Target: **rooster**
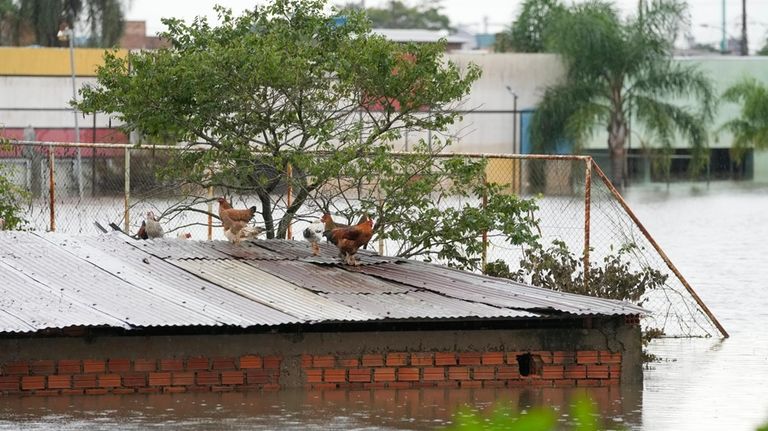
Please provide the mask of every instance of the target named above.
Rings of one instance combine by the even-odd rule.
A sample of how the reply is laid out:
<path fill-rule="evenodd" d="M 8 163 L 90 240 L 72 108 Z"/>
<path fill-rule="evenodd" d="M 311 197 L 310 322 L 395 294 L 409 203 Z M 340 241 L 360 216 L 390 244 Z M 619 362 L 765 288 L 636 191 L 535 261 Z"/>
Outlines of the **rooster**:
<path fill-rule="evenodd" d="M 303 236 L 310 244 L 312 248 L 312 253 L 314 256 L 318 256 L 320 251 L 319 243 L 325 233 L 326 223 L 321 219 L 310 224 L 303 232 Z"/>
<path fill-rule="evenodd" d="M 246 209 L 233 209 L 224 197 L 218 198 L 219 206 L 219 216 L 222 222 L 225 236 L 233 243 L 238 243 L 243 239 L 250 237 L 255 237 L 263 231 L 258 228 L 248 228 L 247 224 L 253 217 L 258 209 L 254 205 Z"/>
<path fill-rule="evenodd" d="M 164 234 L 164 230 L 156 217 L 152 211 L 148 211 L 146 219 L 144 225 L 146 234 L 149 239 L 163 238 Z"/>
<path fill-rule="evenodd" d="M 339 257 L 348 265 L 358 266 L 359 262 L 354 257 L 360 247 L 368 243 L 372 237 L 373 233 L 373 221 L 365 214 L 362 221 L 357 225 L 346 227 L 337 227 L 330 231 L 330 241 L 336 245 L 339 249 Z"/>

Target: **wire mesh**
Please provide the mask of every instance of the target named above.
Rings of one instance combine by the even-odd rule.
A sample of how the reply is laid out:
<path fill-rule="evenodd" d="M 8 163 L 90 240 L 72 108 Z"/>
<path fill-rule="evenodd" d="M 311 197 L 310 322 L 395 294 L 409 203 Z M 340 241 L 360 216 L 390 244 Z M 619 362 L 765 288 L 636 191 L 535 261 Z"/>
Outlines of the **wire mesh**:
<path fill-rule="evenodd" d="M 6 175 L 31 192 L 32 197 L 24 215 L 31 229 L 83 234 L 98 233 L 95 222 L 110 230 L 109 222 L 134 235 L 150 210 L 158 216 L 168 237 L 189 233 L 192 239 L 224 239 L 216 215 L 215 197 L 229 191 L 201 187 L 165 179 L 160 173 L 174 155 L 174 149 L 143 148 L 115 145 L 98 146 L 38 145 L 14 144 L 1 161 Z M 540 242 L 545 247 L 555 241 L 561 241 L 577 256 L 592 265 L 600 265 L 603 259 L 625 245 L 635 244 L 630 253 L 632 268 L 654 268 L 667 276 L 662 287 L 646 291 L 641 304 L 652 312 L 643 322 L 646 329 L 659 329 L 667 336 L 718 336 L 718 328 L 664 259 L 654 243 L 635 222 L 611 189 L 592 168 L 590 157 L 473 155 L 468 157 L 487 159 L 485 179 L 502 186 L 502 192 L 535 199 L 538 207 L 535 216 L 539 221 Z M 525 247 L 512 245 L 496 232 L 488 232 L 486 262 L 501 260 L 514 270 L 525 257 Z M 318 207 L 309 204 L 294 224 L 292 236 L 300 238 L 303 227 L 317 215 Z M 441 208 L 483 205 L 482 197 L 457 197 L 440 201 Z M 235 207 L 247 207 L 259 203 L 255 195 L 229 195 Z M 385 255 L 397 251 L 397 244 L 387 242 L 380 245 Z M 261 216 L 256 214 L 255 225 L 263 224 Z"/>

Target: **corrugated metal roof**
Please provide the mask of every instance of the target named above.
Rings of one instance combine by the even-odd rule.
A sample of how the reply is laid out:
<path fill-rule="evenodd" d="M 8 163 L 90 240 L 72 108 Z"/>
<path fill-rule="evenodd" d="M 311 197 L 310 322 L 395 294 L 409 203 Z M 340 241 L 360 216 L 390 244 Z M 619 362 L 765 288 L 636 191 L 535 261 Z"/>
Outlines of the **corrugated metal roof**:
<path fill-rule="evenodd" d="M 118 233 L 96 237 L 73 237 L 25 232 L 0 232 L 0 332 L 32 332 L 45 329 L 78 326 L 99 326 L 131 329 L 158 326 L 235 326 L 244 327 L 327 322 L 417 319 L 532 319 L 549 316 L 642 314 L 644 310 L 628 303 L 556 292 L 425 263 L 380 256 L 362 249 L 358 255 L 361 265 L 355 267 L 341 264 L 335 246 L 322 244 L 320 256 L 312 256 L 308 243 L 301 241 L 271 240 L 246 241 L 239 245 L 218 241 L 201 242 L 172 239 L 139 242 Z"/>

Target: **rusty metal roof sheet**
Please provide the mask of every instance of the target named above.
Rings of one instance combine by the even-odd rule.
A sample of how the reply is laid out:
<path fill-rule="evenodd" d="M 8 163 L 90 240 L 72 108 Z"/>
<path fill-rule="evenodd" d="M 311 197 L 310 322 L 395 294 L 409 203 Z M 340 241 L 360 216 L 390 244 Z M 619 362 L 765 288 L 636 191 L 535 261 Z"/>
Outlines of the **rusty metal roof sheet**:
<path fill-rule="evenodd" d="M 99 237 L 74 237 L 26 232 L 0 232 L 0 332 L 31 332 L 46 329 L 79 326 L 100 326 L 130 329 L 161 326 L 238 326 L 243 327 L 340 322 L 415 319 L 533 319 L 555 315 L 563 316 L 643 314 L 643 309 L 627 303 L 563 293 L 419 262 L 380 256 L 368 251 L 359 251 L 360 266 L 348 266 L 339 262 L 335 246 L 322 244 L 320 256 L 312 256 L 307 243 L 281 240 L 246 241 L 238 246 L 216 240 L 205 242 L 171 239 L 152 241 L 137 241 L 120 234 L 110 234 Z"/>

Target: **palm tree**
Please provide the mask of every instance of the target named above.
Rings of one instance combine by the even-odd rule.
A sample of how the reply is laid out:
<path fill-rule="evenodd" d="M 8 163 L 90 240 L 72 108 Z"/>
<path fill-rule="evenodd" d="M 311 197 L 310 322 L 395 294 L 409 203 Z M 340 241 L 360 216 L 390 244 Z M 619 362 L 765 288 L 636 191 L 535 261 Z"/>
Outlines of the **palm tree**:
<path fill-rule="evenodd" d="M 88 46 L 111 47 L 116 45 L 123 33 L 125 3 L 120 0 L 19 0 L 16 36 L 17 41 L 21 38 L 21 34 L 25 31 L 33 32 L 35 43 L 44 46 L 60 46 L 61 42 L 57 39 L 57 34 L 63 24 L 71 27 L 75 26 L 80 22 L 84 22 L 89 29 Z"/>
<path fill-rule="evenodd" d="M 725 130 L 733 134 L 734 138 L 730 151 L 732 159 L 739 163 L 749 148 L 768 149 L 768 87 L 753 78 L 746 78 L 727 89 L 722 96 L 722 100 L 732 103 L 741 103 L 740 116 L 725 123 L 720 127 L 720 131 Z"/>
<path fill-rule="evenodd" d="M 575 6 L 558 15 L 546 30 L 545 38 L 550 51 L 560 54 L 567 68 L 565 81 L 547 89 L 533 120 L 533 142 L 540 149 L 554 146 L 559 140 L 567 139 L 579 144 L 599 127 L 605 128 L 611 161 L 611 173 L 614 184 L 621 189 L 625 179 L 624 169 L 630 118 L 642 125 L 662 147 L 670 148 L 673 136 L 679 134 L 690 141 L 699 167 L 704 159 L 707 135 L 704 125 L 712 115 L 714 100 L 711 82 L 705 75 L 694 67 L 672 62 L 672 45 L 679 26 L 683 20 L 684 6 L 674 1 L 658 0 L 649 5 L 641 5 L 641 14 L 622 21 L 612 3 L 594 1 Z M 698 102 L 698 110 L 673 102 L 676 97 Z"/>

